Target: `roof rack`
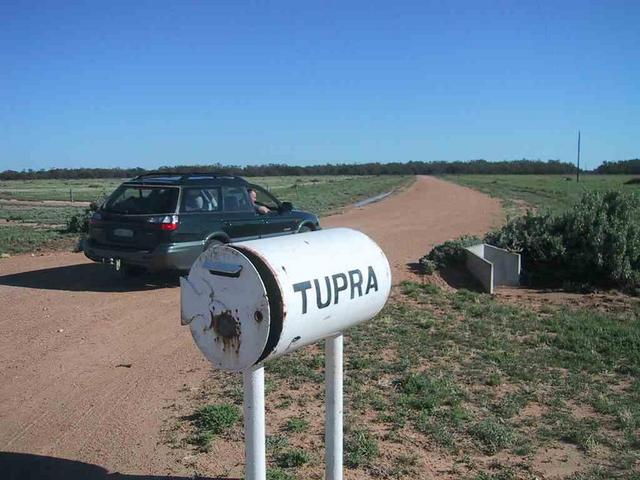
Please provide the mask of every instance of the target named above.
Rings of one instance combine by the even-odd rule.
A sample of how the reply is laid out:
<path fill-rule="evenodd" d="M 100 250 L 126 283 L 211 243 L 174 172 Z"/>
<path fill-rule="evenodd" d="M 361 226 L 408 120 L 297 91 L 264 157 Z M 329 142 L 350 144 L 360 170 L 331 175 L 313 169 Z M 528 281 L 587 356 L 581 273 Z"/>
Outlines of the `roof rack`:
<path fill-rule="evenodd" d="M 236 175 L 213 173 L 215 172 L 166 172 L 157 171 L 153 172 L 150 172 L 136 176 L 136 177 L 131 180 L 143 180 L 147 178 L 160 177 L 179 177 L 181 182 L 184 182 L 188 180 L 192 177 L 196 177 L 200 176 L 205 177 L 214 177 L 227 178 L 240 179 L 244 180 L 243 177 Z"/>

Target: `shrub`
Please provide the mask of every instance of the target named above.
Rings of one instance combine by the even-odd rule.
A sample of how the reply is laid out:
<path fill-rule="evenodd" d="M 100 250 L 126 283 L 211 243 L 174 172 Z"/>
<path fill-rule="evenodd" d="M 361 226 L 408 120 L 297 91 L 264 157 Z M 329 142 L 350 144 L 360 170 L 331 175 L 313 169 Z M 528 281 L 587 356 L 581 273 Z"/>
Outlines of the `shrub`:
<path fill-rule="evenodd" d="M 586 192 L 574 206 L 562 214 L 538 213 L 528 211 L 525 215 L 511 219 L 501 228 L 486 235 L 484 242 L 522 254 L 523 268 L 529 283 L 536 286 L 544 285 L 582 287 L 618 287 L 634 291 L 640 288 L 640 197 L 634 194 L 617 191 L 602 192 Z M 420 262 L 427 273 L 461 264 L 464 259 L 464 248 L 481 241 L 475 237 L 462 237 L 434 247 Z"/>
<path fill-rule="evenodd" d="M 564 229 L 560 218 L 547 213 L 537 214 L 527 210 L 526 215 L 509 220 L 501 229 L 489 233 L 485 238 L 486 243 L 521 253 L 524 270 L 529 273 L 531 283 L 545 283 L 561 271 L 566 253 L 566 247 L 563 240 Z"/>
<path fill-rule="evenodd" d="M 89 223 L 92 216 L 99 208 L 99 202 L 97 201 L 95 202 L 91 202 L 90 206 L 81 213 L 75 214 L 68 218 L 66 226 L 66 233 L 88 233 L 89 229 Z"/>
<path fill-rule="evenodd" d="M 531 283 L 540 284 L 568 282 L 596 286 L 635 288 L 640 287 L 640 200 L 637 195 L 615 191 L 603 192 L 588 192 L 567 212 L 555 216 L 548 213 L 536 214 L 529 212 L 524 216 L 511 220 L 500 229 L 487 235 L 486 242 L 505 249 L 522 252 L 524 268 L 531 274 Z"/>

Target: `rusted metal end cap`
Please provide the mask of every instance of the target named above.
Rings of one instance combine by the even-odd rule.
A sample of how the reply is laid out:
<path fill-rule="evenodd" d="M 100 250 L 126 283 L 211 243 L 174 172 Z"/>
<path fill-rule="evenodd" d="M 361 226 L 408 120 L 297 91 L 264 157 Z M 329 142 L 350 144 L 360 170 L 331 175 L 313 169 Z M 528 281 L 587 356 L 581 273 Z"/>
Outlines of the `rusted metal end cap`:
<path fill-rule="evenodd" d="M 223 245 L 213 247 L 203 252 L 193 265 L 188 276 L 181 278 L 181 323 L 189 326 L 196 344 L 208 360 L 217 368 L 230 371 L 238 371 L 243 370 L 255 364 L 263 353 L 269 335 L 270 319 L 270 311 L 266 288 L 257 270 L 247 257 L 232 247 Z"/>

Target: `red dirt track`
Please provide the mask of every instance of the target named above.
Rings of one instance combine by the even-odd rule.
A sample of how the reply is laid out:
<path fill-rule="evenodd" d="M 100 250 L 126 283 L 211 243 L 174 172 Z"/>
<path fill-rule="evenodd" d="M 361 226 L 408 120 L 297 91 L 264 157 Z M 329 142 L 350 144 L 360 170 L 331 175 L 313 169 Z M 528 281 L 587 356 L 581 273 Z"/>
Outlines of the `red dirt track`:
<path fill-rule="evenodd" d="M 0 479 L 9 471 L 18 478 L 29 478 L 24 472 L 41 471 L 31 478 L 105 478 L 108 472 L 121 472 L 123 478 L 172 475 L 176 478 L 188 478 L 194 473 L 162 439 L 162 430 L 171 414 L 171 406 L 182 391 L 197 388 L 207 376 L 210 368 L 193 343 L 188 328 L 181 327 L 179 317 L 179 289 L 174 285 L 161 284 L 150 286 L 138 279 L 123 280 L 78 253 L 54 253 L 41 256 L 19 256 L 0 260 L 0 444 Z M 435 244 L 462 234 L 483 233 L 502 220 L 499 201 L 472 190 L 430 177 L 419 177 L 412 186 L 380 202 L 322 219 L 323 227 L 349 226 L 363 231 L 379 243 L 392 263 L 394 283 L 412 276 L 408 267 Z M 212 471 L 203 474 L 216 474 L 214 451 L 211 460 Z"/>

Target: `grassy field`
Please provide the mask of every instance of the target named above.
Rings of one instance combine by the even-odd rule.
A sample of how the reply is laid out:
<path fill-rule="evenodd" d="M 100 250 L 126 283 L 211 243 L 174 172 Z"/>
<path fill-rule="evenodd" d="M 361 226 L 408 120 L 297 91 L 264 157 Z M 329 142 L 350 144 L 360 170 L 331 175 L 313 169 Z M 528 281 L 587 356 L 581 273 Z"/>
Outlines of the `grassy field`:
<path fill-rule="evenodd" d="M 376 319 L 349 332 L 345 347 L 345 464 L 349 471 L 346 478 L 423 478 L 489 480 L 560 478 L 576 480 L 623 478 L 640 479 L 640 302 L 626 298 L 618 305 L 602 311 L 596 304 L 575 309 L 543 302 L 518 305 L 466 290 L 444 291 L 432 285 L 407 283 Z M 266 364 L 269 479 L 322 479 L 323 459 L 323 352 L 316 345 Z M 209 381 L 174 413 L 175 425 L 167 429 L 167 441 L 174 449 L 191 452 L 197 470 L 199 452 L 216 449 L 218 445 L 242 442 L 241 404 L 242 400 L 241 375 L 214 371 Z M 214 431 L 199 419 L 205 411 L 213 414 Z M 197 410 L 191 422 L 183 422 L 189 408 Z"/>
<path fill-rule="evenodd" d="M 504 206 L 508 213 L 512 214 L 520 212 L 527 207 L 538 209 L 547 208 L 555 212 L 559 212 L 571 206 L 585 190 L 595 190 L 600 191 L 614 189 L 618 189 L 635 192 L 640 191 L 640 185 L 624 185 L 627 181 L 634 177 L 629 175 L 582 175 L 579 183 L 575 181 L 575 176 L 549 175 L 447 175 L 442 178 L 483 192 L 502 200 Z"/>
<path fill-rule="evenodd" d="M 12 205 L 11 202 L 0 200 L 0 220 L 18 223 L 36 223 L 44 226 L 51 225 L 64 225 L 70 217 L 84 211 L 85 207 L 40 205 L 39 206 L 17 205 Z"/>
<path fill-rule="evenodd" d="M 72 192 L 74 201 L 90 202 L 100 199 L 115 189 L 124 179 L 105 179 L 67 180 L 22 180 L 0 181 L 0 199 L 10 199 L 34 201 L 52 200 L 63 201 L 70 201 Z"/>
<path fill-rule="evenodd" d="M 0 254 L 10 254 L 26 252 L 39 248 L 47 248 L 63 245 L 59 240 L 70 238 L 61 231 L 71 216 L 81 213 L 86 207 L 72 204 L 62 205 L 52 205 L 41 202 L 50 200 L 61 201 L 69 201 L 71 189 L 75 202 L 99 201 L 124 181 L 120 179 L 91 179 L 89 180 L 50 180 L 4 181 L 0 182 L 0 222 L 5 221 L 0 227 Z M 280 199 L 291 201 L 295 207 L 322 215 L 335 211 L 361 200 L 409 184 L 414 178 L 410 176 L 307 176 L 303 177 L 265 177 L 247 178 L 252 182 L 265 186 Z M 10 200 L 37 202 L 32 205 L 18 204 Z"/>

